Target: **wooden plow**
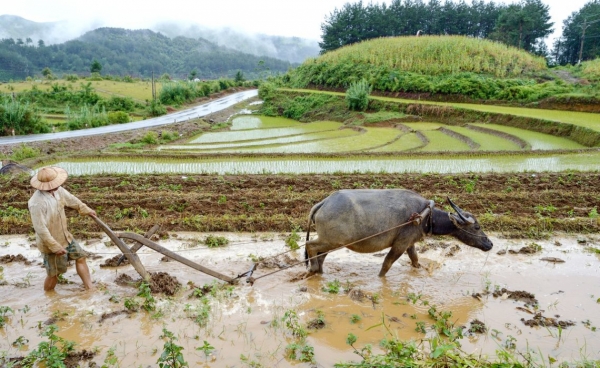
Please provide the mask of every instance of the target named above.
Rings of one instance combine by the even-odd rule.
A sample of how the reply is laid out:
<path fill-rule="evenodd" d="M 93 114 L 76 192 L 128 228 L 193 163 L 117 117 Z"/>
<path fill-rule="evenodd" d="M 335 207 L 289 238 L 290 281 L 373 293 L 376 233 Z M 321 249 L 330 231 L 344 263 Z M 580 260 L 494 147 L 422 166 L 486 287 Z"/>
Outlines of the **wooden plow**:
<path fill-rule="evenodd" d="M 115 233 L 104 223 L 98 217 L 93 217 L 96 222 L 109 237 L 117 246 L 122 251 L 123 255 L 119 261 L 119 264 L 126 258 L 129 262 L 145 281 L 149 281 L 150 276 L 141 262 L 136 252 L 144 246 L 146 246 L 151 249 L 185 265 L 223 281 L 233 284 L 237 282 L 238 278 L 234 278 L 227 276 L 198 264 L 174 252 L 169 250 L 150 240 L 150 237 L 159 229 L 157 224 L 143 236 L 138 234 L 127 232 Z M 133 240 L 138 243 L 130 248 L 126 245 L 123 239 Z"/>

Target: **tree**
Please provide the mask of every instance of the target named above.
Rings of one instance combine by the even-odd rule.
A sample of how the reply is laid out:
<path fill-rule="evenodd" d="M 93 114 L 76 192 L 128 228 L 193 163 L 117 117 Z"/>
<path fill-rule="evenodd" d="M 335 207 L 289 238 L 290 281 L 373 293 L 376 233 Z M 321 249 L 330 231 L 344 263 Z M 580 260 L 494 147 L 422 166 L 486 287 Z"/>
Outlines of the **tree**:
<path fill-rule="evenodd" d="M 100 73 L 102 69 L 102 66 L 98 60 L 94 59 L 91 65 L 90 70 L 91 73 Z"/>
<path fill-rule="evenodd" d="M 235 77 L 234 81 L 238 84 L 240 84 L 245 81 L 244 75 L 242 71 L 240 70 L 238 70 L 235 75 Z"/>
<path fill-rule="evenodd" d="M 494 32 L 491 36 L 491 38 L 515 47 L 523 49 L 530 52 L 534 52 L 536 43 L 547 36 L 553 31 L 552 27 L 553 23 L 549 21 L 551 18 L 549 14 L 549 6 L 542 3 L 541 0 L 524 0 L 517 4 L 511 4 L 503 11 L 499 15 Z"/>
<path fill-rule="evenodd" d="M 188 78 L 189 80 L 193 80 L 197 78 L 198 73 L 196 69 L 194 69 L 189 73 Z"/>
<path fill-rule="evenodd" d="M 563 23 L 563 29 L 561 37 L 554 42 L 552 54 L 555 58 L 555 62 L 562 65 L 569 64 L 575 64 L 580 61 L 590 60 L 600 56 L 600 44 L 597 40 L 600 35 L 600 0 L 592 0 L 586 4 L 578 11 L 571 14 Z"/>
<path fill-rule="evenodd" d="M 38 41 L 38 47 L 42 48 L 45 47 L 45 44 L 43 40 L 41 39 L 39 40 Z"/>
<path fill-rule="evenodd" d="M 50 68 L 49 67 L 45 67 L 41 72 L 44 77 L 48 79 L 52 79 L 52 72 Z"/>

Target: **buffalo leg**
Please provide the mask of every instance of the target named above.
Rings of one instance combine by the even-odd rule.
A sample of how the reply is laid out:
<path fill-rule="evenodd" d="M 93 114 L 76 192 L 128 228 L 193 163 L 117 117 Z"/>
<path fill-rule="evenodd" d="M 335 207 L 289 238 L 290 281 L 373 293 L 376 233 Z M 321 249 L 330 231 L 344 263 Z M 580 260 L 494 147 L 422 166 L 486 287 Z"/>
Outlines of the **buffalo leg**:
<path fill-rule="evenodd" d="M 323 273 L 323 265 L 325 258 L 326 257 L 328 253 L 326 253 L 320 254 L 319 252 L 319 257 L 317 257 L 317 261 L 318 261 L 319 268 L 317 272 L 319 273 Z"/>
<path fill-rule="evenodd" d="M 315 273 L 322 273 L 322 266 L 325 256 L 326 255 L 321 255 L 317 257 L 320 252 L 325 252 L 331 249 L 331 245 L 319 243 L 318 239 L 317 239 L 306 242 L 305 248 L 307 255 L 310 260 L 310 266 L 309 271 Z"/>
<path fill-rule="evenodd" d="M 391 267 L 396 260 L 404 253 L 404 249 L 401 247 L 396 247 L 392 246 L 392 247 L 386 256 L 383 262 L 382 267 L 379 274 L 379 277 L 384 277 Z"/>
<path fill-rule="evenodd" d="M 414 245 L 414 244 L 407 248 L 407 253 L 411 261 L 413 267 L 418 268 L 420 268 L 421 267 L 419 263 L 416 248 Z"/>

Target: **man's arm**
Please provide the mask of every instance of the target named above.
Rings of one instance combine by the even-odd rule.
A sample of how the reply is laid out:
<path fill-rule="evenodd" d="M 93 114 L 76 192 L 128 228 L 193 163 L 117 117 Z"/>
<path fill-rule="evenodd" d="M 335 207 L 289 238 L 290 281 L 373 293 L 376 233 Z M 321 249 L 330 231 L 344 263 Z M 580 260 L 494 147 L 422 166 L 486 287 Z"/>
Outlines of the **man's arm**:
<path fill-rule="evenodd" d="M 62 191 L 61 193 L 67 207 L 72 208 L 78 210 L 80 215 L 88 215 L 93 217 L 97 216 L 96 212 L 85 204 L 80 200 L 65 189 L 61 187 Z"/>

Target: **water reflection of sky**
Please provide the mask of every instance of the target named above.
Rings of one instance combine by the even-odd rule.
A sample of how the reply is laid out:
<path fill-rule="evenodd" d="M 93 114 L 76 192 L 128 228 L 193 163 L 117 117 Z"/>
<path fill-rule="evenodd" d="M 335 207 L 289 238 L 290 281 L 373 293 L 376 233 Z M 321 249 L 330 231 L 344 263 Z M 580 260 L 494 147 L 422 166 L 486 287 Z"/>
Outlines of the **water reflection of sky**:
<path fill-rule="evenodd" d="M 68 161 L 56 163 L 73 175 L 114 174 L 171 173 L 191 174 L 208 173 L 226 174 L 231 173 L 256 174 L 265 173 L 292 173 L 305 174 L 309 173 L 362 172 L 374 172 L 401 173 L 405 172 L 438 173 L 490 172 L 557 171 L 575 170 L 580 171 L 600 171 L 600 153 L 578 154 L 547 157 L 504 156 L 498 157 L 463 159 L 449 158 L 445 159 L 435 158 L 428 159 L 418 158 L 386 159 L 369 160 L 361 159 L 354 160 L 298 159 L 272 159 L 268 160 L 250 159 L 243 161 L 205 160 L 177 162 L 169 161 L 131 161 L 127 162 L 111 161 L 80 162 Z"/>

